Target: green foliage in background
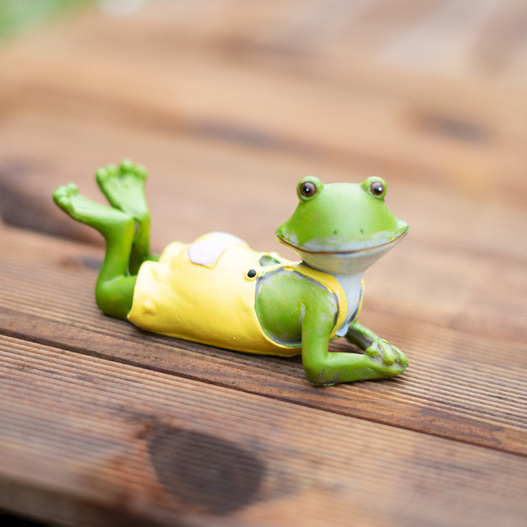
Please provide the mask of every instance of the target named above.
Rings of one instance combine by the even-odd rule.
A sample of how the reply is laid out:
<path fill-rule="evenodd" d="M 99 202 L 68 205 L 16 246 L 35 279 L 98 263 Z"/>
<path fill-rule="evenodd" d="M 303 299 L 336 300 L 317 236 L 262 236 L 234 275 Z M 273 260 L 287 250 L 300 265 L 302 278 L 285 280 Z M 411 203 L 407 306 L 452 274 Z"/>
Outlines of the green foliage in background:
<path fill-rule="evenodd" d="M 0 38 L 1 40 L 14 35 L 22 31 L 28 30 L 44 22 L 50 21 L 64 13 L 70 13 L 81 7 L 94 3 L 96 0 L 0 0 Z"/>

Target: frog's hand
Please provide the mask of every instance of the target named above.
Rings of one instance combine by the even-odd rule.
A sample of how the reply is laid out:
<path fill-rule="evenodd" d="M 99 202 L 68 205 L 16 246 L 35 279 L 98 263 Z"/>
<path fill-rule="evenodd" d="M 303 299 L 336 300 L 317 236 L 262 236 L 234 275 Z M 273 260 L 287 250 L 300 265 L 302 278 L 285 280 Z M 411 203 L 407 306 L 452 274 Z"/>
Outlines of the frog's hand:
<path fill-rule="evenodd" d="M 330 386 L 338 383 L 387 378 L 400 374 L 405 370 L 407 363 L 406 357 L 400 352 L 386 343 L 390 347 L 391 353 L 397 355 L 397 359 L 389 359 L 390 364 L 385 364 L 383 358 L 389 355 L 378 342 L 379 338 L 368 347 L 365 354 L 330 352 L 328 348 L 332 326 L 331 322 L 324 322 L 306 313 L 302 329 L 302 359 L 307 378 L 314 386 Z"/>
<path fill-rule="evenodd" d="M 401 369 L 398 373 L 402 373 L 406 368 L 408 364 L 408 360 L 405 354 L 384 339 L 378 336 L 372 331 L 355 321 L 350 324 L 346 337 L 348 341 L 356 345 L 361 349 L 365 351 L 367 355 L 381 363 L 385 366 L 395 369 Z"/>

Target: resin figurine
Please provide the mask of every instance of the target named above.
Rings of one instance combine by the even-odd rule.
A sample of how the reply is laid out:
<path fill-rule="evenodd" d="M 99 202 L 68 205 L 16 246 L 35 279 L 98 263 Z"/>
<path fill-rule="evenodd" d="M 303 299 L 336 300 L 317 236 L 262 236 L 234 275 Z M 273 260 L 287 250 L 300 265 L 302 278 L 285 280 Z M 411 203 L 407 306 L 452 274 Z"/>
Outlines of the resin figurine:
<path fill-rule="evenodd" d="M 325 185 L 315 177 L 305 177 L 297 186 L 299 203 L 293 215 L 275 233 L 277 240 L 300 256 L 301 262 L 288 261 L 275 253 L 256 253 L 242 240 L 230 234 L 213 232 L 190 244 L 176 242 L 169 245 L 159 257 L 152 254 L 150 248 L 150 216 L 144 193 L 146 170 L 125 160 L 119 167 L 110 165 L 97 171 L 96 179 L 110 206 L 98 204 L 82 196 L 75 184 L 63 185 L 54 194 L 55 203 L 71 217 L 96 229 L 106 239 L 106 253 L 96 284 L 96 302 L 105 314 L 129 321 L 147 331 L 243 352 L 289 356 L 301 354 L 306 376 L 312 384 L 325 386 L 345 382 L 392 377 L 403 372 L 409 362 L 403 353 L 356 321 L 362 304 L 362 276 L 365 270 L 406 235 L 409 226 L 392 214 L 385 204 L 386 184 L 381 178 L 369 177 L 360 184 L 340 183 Z M 329 341 L 343 336 L 365 353 L 329 352 Z"/>

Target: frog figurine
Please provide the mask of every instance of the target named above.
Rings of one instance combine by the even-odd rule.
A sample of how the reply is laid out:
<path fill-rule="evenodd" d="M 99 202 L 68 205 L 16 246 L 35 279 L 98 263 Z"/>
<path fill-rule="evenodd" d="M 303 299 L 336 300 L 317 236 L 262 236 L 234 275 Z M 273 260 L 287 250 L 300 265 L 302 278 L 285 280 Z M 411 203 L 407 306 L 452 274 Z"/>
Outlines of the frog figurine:
<path fill-rule="evenodd" d="M 297 185 L 299 203 L 291 218 L 279 227 L 275 234 L 277 240 L 300 256 L 299 263 L 287 260 L 274 253 L 254 252 L 244 241 L 230 234 L 215 232 L 203 236 L 191 244 L 176 242 L 169 245 L 160 256 L 153 255 L 150 248 L 150 214 L 145 200 L 144 187 L 147 176 L 145 169 L 125 159 L 120 166 L 109 165 L 96 171 L 96 179 L 110 206 L 98 204 L 82 196 L 74 183 L 59 187 L 54 194 L 55 203 L 71 217 L 96 229 L 106 240 L 106 253 L 96 284 L 96 302 L 102 311 L 111 316 L 130 321 L 139 328 L 160 334 L 243 352 L 289 356 L 300 354 L 307 378 L 314 386 L 327 386 L 339 383 L 392 377 L 403 372 L 409 363 L 403 353 L 357 321 L 362 302 L 364 271 L 406 235 L 409 226 L 392 214 L 385 204 L 386 184 L 381 178 L 369 177 L 359 184 L 346 183 L 324 184 L 316 177 L 305 177 Z M 363 351 L 358 353 L 328 351 L 329 341 L 343 336 Z"/>

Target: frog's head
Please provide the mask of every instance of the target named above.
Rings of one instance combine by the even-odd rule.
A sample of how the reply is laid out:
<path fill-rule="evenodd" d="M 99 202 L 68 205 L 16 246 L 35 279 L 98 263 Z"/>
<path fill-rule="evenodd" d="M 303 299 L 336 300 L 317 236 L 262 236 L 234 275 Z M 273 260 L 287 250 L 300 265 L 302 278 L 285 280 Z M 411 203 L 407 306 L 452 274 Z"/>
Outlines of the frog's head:
<path fill-rule="evenodd" d="M 299 182 L 297 191 L 300 202 L 290 219 L 278 228 L 275 235 L 279 242 L 296 252 L 308 265 L 327 272 L 340 273 L 349 273 L 362 272 L 402 239 L 408 231 L 408 225 L 393 215 L 384 202 L 387 189 L 386 181 L 376 177 L 369 177 L 360 184 L 344 183 L 324 184 L 317 178 L 308 176 Z"/>

